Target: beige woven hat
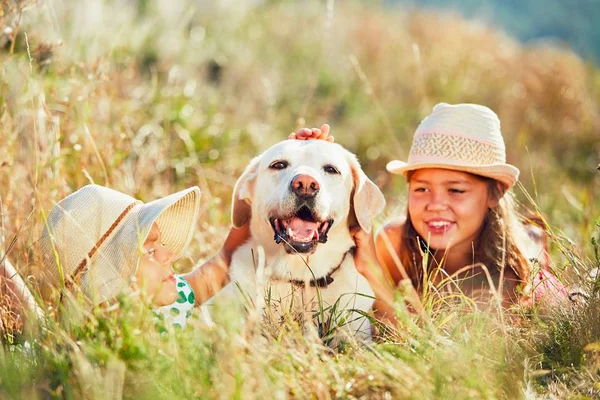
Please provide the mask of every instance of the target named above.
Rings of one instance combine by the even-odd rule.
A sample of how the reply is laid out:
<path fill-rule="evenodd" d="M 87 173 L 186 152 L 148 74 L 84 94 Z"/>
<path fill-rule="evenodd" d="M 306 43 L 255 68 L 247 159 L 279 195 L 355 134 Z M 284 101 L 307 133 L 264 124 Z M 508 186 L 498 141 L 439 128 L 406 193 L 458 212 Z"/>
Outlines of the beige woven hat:
<path fill-rule="evenodd" d="M 161 232 L 161 241 L 167 248 L 179 257 L 189 244 L 194 231 L 199 209 L 200 189 L 193 187 L 145 204 L 134 198 L 109 188 L 97 185 L 87 185 L 58 202 L 49 213 L 40 243 L 47 286 L 64 289 L 59 293 L 82 294 L 91 306 L 109 300 L 130 287 L 138 265 L 143 244 L 155 221 Z"/>
<path fill-rule="evenodd" d="M 407 162 L 396 160 L 389 162 L 386 167 L 389 172 L 406 175 L 408 171 L 424 168 L 442 168 L 463 171 L 495 179 L 500 182 L 508 189 L 512 187 L 518 179 L 519 171 L 516 167 L 506 163 L 506 155 L 505 146 L 500 127 L 500 120 L 492 110 L 482 105 L 470 104 L 461 104 L 453 105 L 441 103 L 434 107 L 432 113 L 421 122 L 415 133 L 409 157 Z"/>

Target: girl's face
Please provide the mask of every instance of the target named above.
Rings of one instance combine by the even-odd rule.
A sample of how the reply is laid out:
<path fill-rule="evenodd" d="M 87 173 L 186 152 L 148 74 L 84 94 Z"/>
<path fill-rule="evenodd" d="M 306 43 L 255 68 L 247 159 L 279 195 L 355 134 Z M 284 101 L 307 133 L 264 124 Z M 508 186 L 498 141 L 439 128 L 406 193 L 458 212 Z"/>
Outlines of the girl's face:
<path fill-rule="evenodd" d="M 458 251 L 472 254 L 472 247 L 480 232 L 489 208 L 494 207 L 498 201 L 491 198 L 487 181 L 474 175 L 458 171 L 432 168 L 416 170 L 410 178 L 408 208 L 411 221 L 419 236 L 429 243 L 430 248 L 436 250 L 446 250 L 451 248 Z"/>
<path fill-rule="evenodd" d="M 176 299 L 178 294 L 175 283 L 174 272 L 172 266 L 176 255 L 161 244 L 161 233 L 156 223 L 154 223 L 143 247 L 144 254 L 142 256 L 136 274 L 137 284 L 151 300 L 154 306 L 163 306 L 173 303 Z"/>

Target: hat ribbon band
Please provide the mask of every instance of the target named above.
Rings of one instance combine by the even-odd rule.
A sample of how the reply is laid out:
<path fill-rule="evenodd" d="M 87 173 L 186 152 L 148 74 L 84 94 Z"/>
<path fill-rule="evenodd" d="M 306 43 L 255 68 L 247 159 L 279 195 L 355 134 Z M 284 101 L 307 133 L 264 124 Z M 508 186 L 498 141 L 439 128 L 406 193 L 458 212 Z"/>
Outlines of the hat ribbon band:
<path fill-rule="evenodd" d="M 87 255 L 80 263 L 74 271 L 68 278 L 64 283 L 66 289 L 71 290 L 74 284 L 84 270 L 88 263 L 91 258 L 114 230 L 125 217 L 138 202 L 136 201 L 127 206 L 108 229 L 97 242 L 93 248 L 89 251 Z M 61 290 L 60 299 L 60 303 L 62 303 L 63 293 Z"/>
<path fill-rule="evenodd" d="M 420 161 L 426 161 L 429 159 L 435 159 L 467 163 L 475 165 L 500 164 L 505 164 L 504 148 L 481 141 L 477 139 L 454 135 L 435 133 L 424 133 L 414 137 L 410 152 L 408 162 L 412 163 Z"/>

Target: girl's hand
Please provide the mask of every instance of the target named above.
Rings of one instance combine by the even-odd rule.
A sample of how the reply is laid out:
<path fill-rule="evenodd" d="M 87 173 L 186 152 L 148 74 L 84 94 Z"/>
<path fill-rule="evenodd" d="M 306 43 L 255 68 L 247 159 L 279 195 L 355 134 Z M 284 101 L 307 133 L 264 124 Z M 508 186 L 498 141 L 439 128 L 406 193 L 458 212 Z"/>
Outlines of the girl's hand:
<path fill-rule="evenodd" d="M 373 235 L 364 231 L 358 226 L 350 227 L 350 233 L 355 241 L 356 247 L 354 258 L 356 268 L 363 276 L 374 266 L 378 266 L 378 259 L 377 259 Z"/>
<path fill-rule="evenodd" d="M 330 127 L 328 124 L 324 124 L 320 129 L 316 128 L 309 129 L 307 128 L 303 128 L 289 135 L 287 139 L 304 140 L 314 140 L 312 139 L 321 140 L 325 140 L 329 142 L 334 142 L 334 137 L 329 135 Z"/>

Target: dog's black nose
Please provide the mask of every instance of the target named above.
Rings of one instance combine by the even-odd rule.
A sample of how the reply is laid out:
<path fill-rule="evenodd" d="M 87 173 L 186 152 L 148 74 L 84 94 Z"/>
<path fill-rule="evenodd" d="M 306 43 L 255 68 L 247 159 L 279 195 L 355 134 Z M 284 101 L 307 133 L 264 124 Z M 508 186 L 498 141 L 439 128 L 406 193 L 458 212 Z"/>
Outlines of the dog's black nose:
<path fill-rule="evenodd" d="M 291 190 L 298 196 L 302 198 L 312 198 L 316 196 L 320 188 L 318 183 L 312 176 L 300 174 L 295 176 L 292 180 L 291 185 Z"/>

